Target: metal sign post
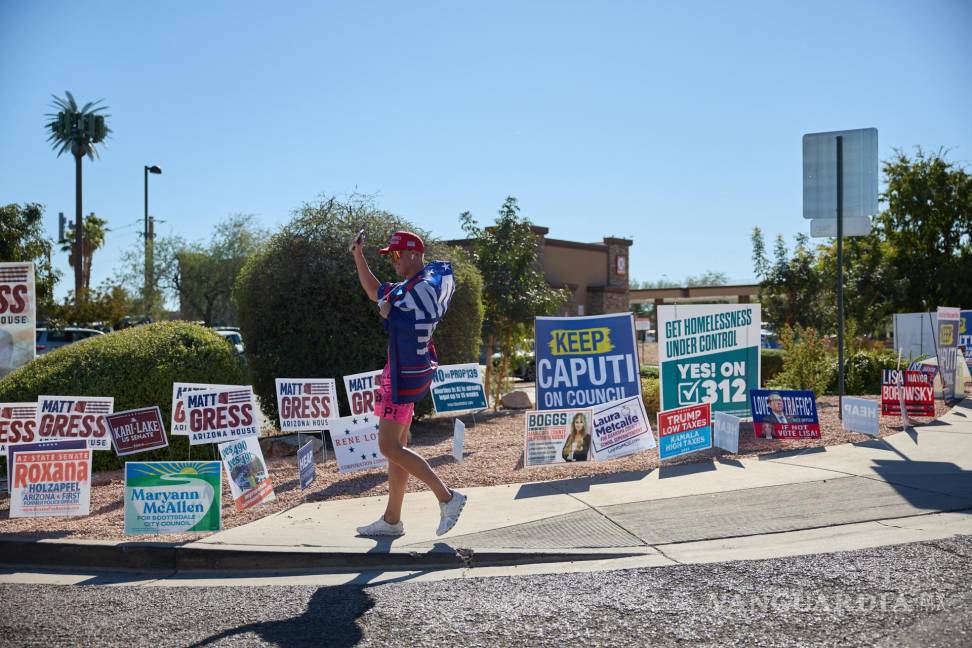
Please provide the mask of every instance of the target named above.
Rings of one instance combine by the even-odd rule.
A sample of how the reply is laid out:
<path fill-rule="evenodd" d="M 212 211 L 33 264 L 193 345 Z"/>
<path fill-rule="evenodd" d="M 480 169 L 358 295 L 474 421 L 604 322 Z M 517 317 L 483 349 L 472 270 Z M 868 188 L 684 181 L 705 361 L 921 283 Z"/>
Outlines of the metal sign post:
<path fill-rule="evenodd" d="M 803 135 L 803 217 L 811 221 L 811 237 L 836 237 L 837 275 L 836 296 L 837 304 L 838 388 L 839 401 L 838 416 L 843 417 L 842 407 L 845 388 L 844 357 L 843 237 L 848 236 L 864 236 L 870 233 L 870 217 L 878 212 L 878 134 L 875 128 L 814 133 Z"/>
<path fill-rule="evenodd" d="M 837 300 L 838 320 L 837 324 L 838 346 L 838 390 L 839 394 L 838 411 L 839 420 L 843 420 L 843 412 L 842 405 L 844 393 L 844 363 L 843 358 L 844 342 L 843 338 L 844 328 L 843 279 L 843 252 L 842 248 L 843 232 L 843 137 L 839 135 L 836 138 L 836 180 L 837 248 Z"/>

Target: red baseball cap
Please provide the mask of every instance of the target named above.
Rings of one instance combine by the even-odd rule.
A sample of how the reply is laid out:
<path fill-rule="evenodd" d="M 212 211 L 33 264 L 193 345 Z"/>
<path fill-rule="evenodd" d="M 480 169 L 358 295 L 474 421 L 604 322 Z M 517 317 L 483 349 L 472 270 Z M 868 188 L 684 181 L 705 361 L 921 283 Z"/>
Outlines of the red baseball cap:
<path fill-rule="evenodd" d="M 392 251 L 412 251 L 424 253 L 424 244 L 421 238 L 417 235 L 408 231 L 397 231 L 390 237 L 388 245 L 386 247 L 379 249 L 379 253 L 384 255 Z"/>

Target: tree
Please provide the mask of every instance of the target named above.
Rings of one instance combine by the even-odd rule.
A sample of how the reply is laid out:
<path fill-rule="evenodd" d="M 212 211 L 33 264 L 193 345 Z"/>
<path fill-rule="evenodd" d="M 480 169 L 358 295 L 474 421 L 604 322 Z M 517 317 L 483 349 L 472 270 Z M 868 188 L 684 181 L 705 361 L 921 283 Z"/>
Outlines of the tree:
<path fill-rule="evenodd" d="M 965 170 L 945 160 L 946 151 L 927 155 L 919 148 L 912 159 L 899 150 L 882 165 L 887 187 L 881 198 L 888 206 L 876 219 L 879 235 L 887 244 L 887 259 L 890 278 L 884 288 L 892 295 L 896 311 L 928 311 L 940 305 L 961 307 L 972 304 L 972 281 L 968 278 L 972 264 L 972 176 Z"/>
<path fill-rule="evenodd" d="M 115 282 L 124 287 L 132 298 L 131 309 L 134 314 L 141 316 L 149 316 L 156 320 L 162 318 L 167 300 L 178 300 L 178 293 L 176 289 L 178 268 L 177 253 L 187 246 L 185 240 L 177 236 L 157 238 L 153 247 L 152 264 L 153 276 L 157 278 L 152 291 L 146 295 L 144 288 L 145 266 L 145 246 L 143 242 L 137 242 L 123 252 L 120 265 L 116 270 Z"/>
<path fill-rule="evenodd" d="M 823 333 L 835 329 L 833 290 L 819 270 L 816 251 L 809 246 L 809 238 L 803 233 L 797 235 L 792 258 L 782 236 L 776 238 L 772 262 L 767 257 L 761 230 L 757 226 L 751 236 L 755 274 L 761 280 L 759 297 L 762 307 L 762 321 L 779 331 L 785 326 L 812 327 Z"/>
<path fill-rule="evenodd" d="M 538 253 L 538 239 L 532 230 L 530 221 L 518 214 L 520 210 L 516 198 L 508 196 L 501 207 L 495 224 L 481 229 L 468 211 L 460 215 L 463 229 L 471 240 L 473 257 L 483 279 L 484 324 L 488 355 L 497 344 L 501 353 L 501 366 L 493 393 L 494 407 L 498 407 L 503 382 L 508 374 L 510 356 L 514 352 L 517 332 L 530 325 L 535 317 L 552 314 L 567 301 L 568 296 L 565 291 L 551 288 L 547 283 L 539 264 Z M 491 384 L 492 364 L 487 357 L 486 370 L 486 384 L 489 392 Z"/>
<path fill-rule="evenodd" d="M 84 218 L 82 242 L 82 286 L 85 291 L 89 291 L 93 255 L 96 250 L 103 246 L 106 232 L 111 231 L 106 227 L 107 221 L 98 217 L 93 212 Z M 69 264 L 73 269 L 77 260 L 74 250 L 76 246 L 75 224 L 70 224 L 65 233 L 66 241 L 61 244 L 61 250 L 69 253 Z"/>
<path fill-rule="evenodd" d="M 11 261 L 33 262 L 35 267 L 35 283 L 39 316 L 54 304 L 53 292 L 61 273 L 52 266 L 51 257 L 53 242 L 44 235 L 42 225 L 43 207 L 36 203 L 0 205 L 0 260 Z"/>
<path fill-rule="evenodd" d="M 64 99 L 52 95 L 54 100 L 52 106 L 59 112 L 46 114 L 51 119 L 45 126 L 50 132 L 48 139 L 59 158 L 65 151 L 70 151 L 75 159 L 76 201 L 74 250 L 77 256 L 83 256 L 82 193 L 82 159 L 86 154 L 92 161 L 99 155 L 94 145 L 103 142 L 111 130 L 106 123 L 106 115 L 99 114 L 107 106 L 99 106 L 100 101 L 90 102 L 79 108 L 72 94 L 66 90 Z M 77 300 L 83 299 L 83 287 L 82 274 L 84 263 L 75 264 L 75 296 Z"/>
<path fill-rule="evenodd" d="M 88 326 L 95 325 L 116 326 L 132 309 L 133 299 L 123 286 L 106 280 L 94 289 L 87 292 L 85 299 L 78 304 L 70 293 L 63 303 L 50 308 L 49 329 L 67 325 Z"/>
<path fill-rule="evenodd" d="M 179 297 L 182 317 L 186 319 L 201 319 L 208 325 L 236 323 L 235 306 L 232 296 L 235 281 L 246 260 L 260 251 L 268 238 L 268 232 L 256 226 L 253 215 L 238 214 L 230 217 L 217 226 L 208 246 L 197 244 L 188 245 L 175 252 L 176 268 L 172 278 L 175 290 Z"/>
<path fill-rule="evenodd" d="M 343 201 L 328 197 L 300 206 L 292 220 L 255 255 L 249 257 L 235 284 L 234 295 L 254 386 L 267 416 L 276 416 L 275 378 L 283 376 L 336 377 L 339 391 L 344 391 L 343 376 L 381 368 L 387 360 L 388 342 L 377 307 L 362 290 L 348 246 L 351 237 L 363 228 L 366 234 L 365 254 L 376 278 L 399 282 L 389 258 L 378 253 L 394 231 L 409 230 L 421 235 L 426 245 L 425 259 L 452 261 L 456 288 L 447 312 L 435 329 L 433 337 L 440 364 L 476 362 L 482 324 L 481 281 L 472 260 L 460 250 L 438 242 L 402 218 L 375 207 L 369 197 L 353 196 Z M 430 397 L 416 404 L 416 416 L 432 410 Z M 341 410 L 349 414 L 347 398 L 340 398 Z"/>

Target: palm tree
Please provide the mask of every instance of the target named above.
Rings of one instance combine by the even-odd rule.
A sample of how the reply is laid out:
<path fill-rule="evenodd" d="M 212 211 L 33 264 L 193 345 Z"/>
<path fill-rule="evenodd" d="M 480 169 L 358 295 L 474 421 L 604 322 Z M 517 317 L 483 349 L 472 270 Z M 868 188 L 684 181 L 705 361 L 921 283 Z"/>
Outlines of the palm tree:
<path fill-rule="evenodd" d="M 45 126 L 50 132 L 48 139 L 59 158 L 65 151 L 70 151 L 75 159 L 76 192 L 75 237 L 74 248 L 75 256 L 80 256 L 82 262 L 73 264 L 75 271 L 75 301 L 79 304 L 83 299 L 83 267 L 84 247 L 82 241 L 84 228 L 82 224 L 82 159 L 86 154 L 92 161 L 99 155 L 94 145 L 103 141 L 111 131 L 106 124 L 107 115 L 97 114 L 108 107 L 99 105 L 101 101 L 88 103 L 79 108 L 71 92 L 65 91 L 65 98 L 54 96 L 52 106 L 58 112 L 46 114 L 51 119 Z"/>
<path fill-rule="evenodd" d="M 93 212 L 84 218 L 82 241 L 81 275 L 84 291 L 86 295 L 90 289 L 91 266 L 94 252 L 104 244 L 105 235 L 110 229 L 106 227 L 107 221 L 98 217 Z M 76 268 L 76 256 L 73 252 L 76 243 L 70 239 L 76 239 L 73 223 L 68 228 L 65 234 L 66 240 L 61 246 L 61 250 L 69 253 L 69 263 L 72 268 Z"/>

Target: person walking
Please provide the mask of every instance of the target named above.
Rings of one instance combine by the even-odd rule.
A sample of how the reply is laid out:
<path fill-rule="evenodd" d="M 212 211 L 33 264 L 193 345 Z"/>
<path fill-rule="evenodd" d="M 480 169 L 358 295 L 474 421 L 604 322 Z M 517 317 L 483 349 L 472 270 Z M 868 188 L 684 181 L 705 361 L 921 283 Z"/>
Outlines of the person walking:
<path fill-rule="evenodd" d="M 361 287 L 372 301 L 376 302 L 389 338 L 386 364 L 382 373 L 374 411 L 379 420 L 379 449 L 388 461 L 389 494 L 385 512 L 377 521 L 356 529 L 360 536 L 400 536 L 404 534 L 401 512 L 408 476 L 413 475 L 425 483 L 439 500 L 441 518 L 435 534 L 443 535 L 455 526 L 466 503 L 466 495 L 446 486 L 424 458 L 406 446 L 415 405 L 428 393 L 438 363 L 431 336 L 448 307 L 456 286 L 450 263 L 443 261 L 425 262 L 424 243 L 418 235 L 407 231 L 398 231 L 391 236 L 387 246 L 378 250 L 381 255 L 389 255 L 396 274 L 404 280 L 397 283 L 380 282 L 371 271 L 363 252 L 363 232 L 353 239 L 350 246 Z"/>

